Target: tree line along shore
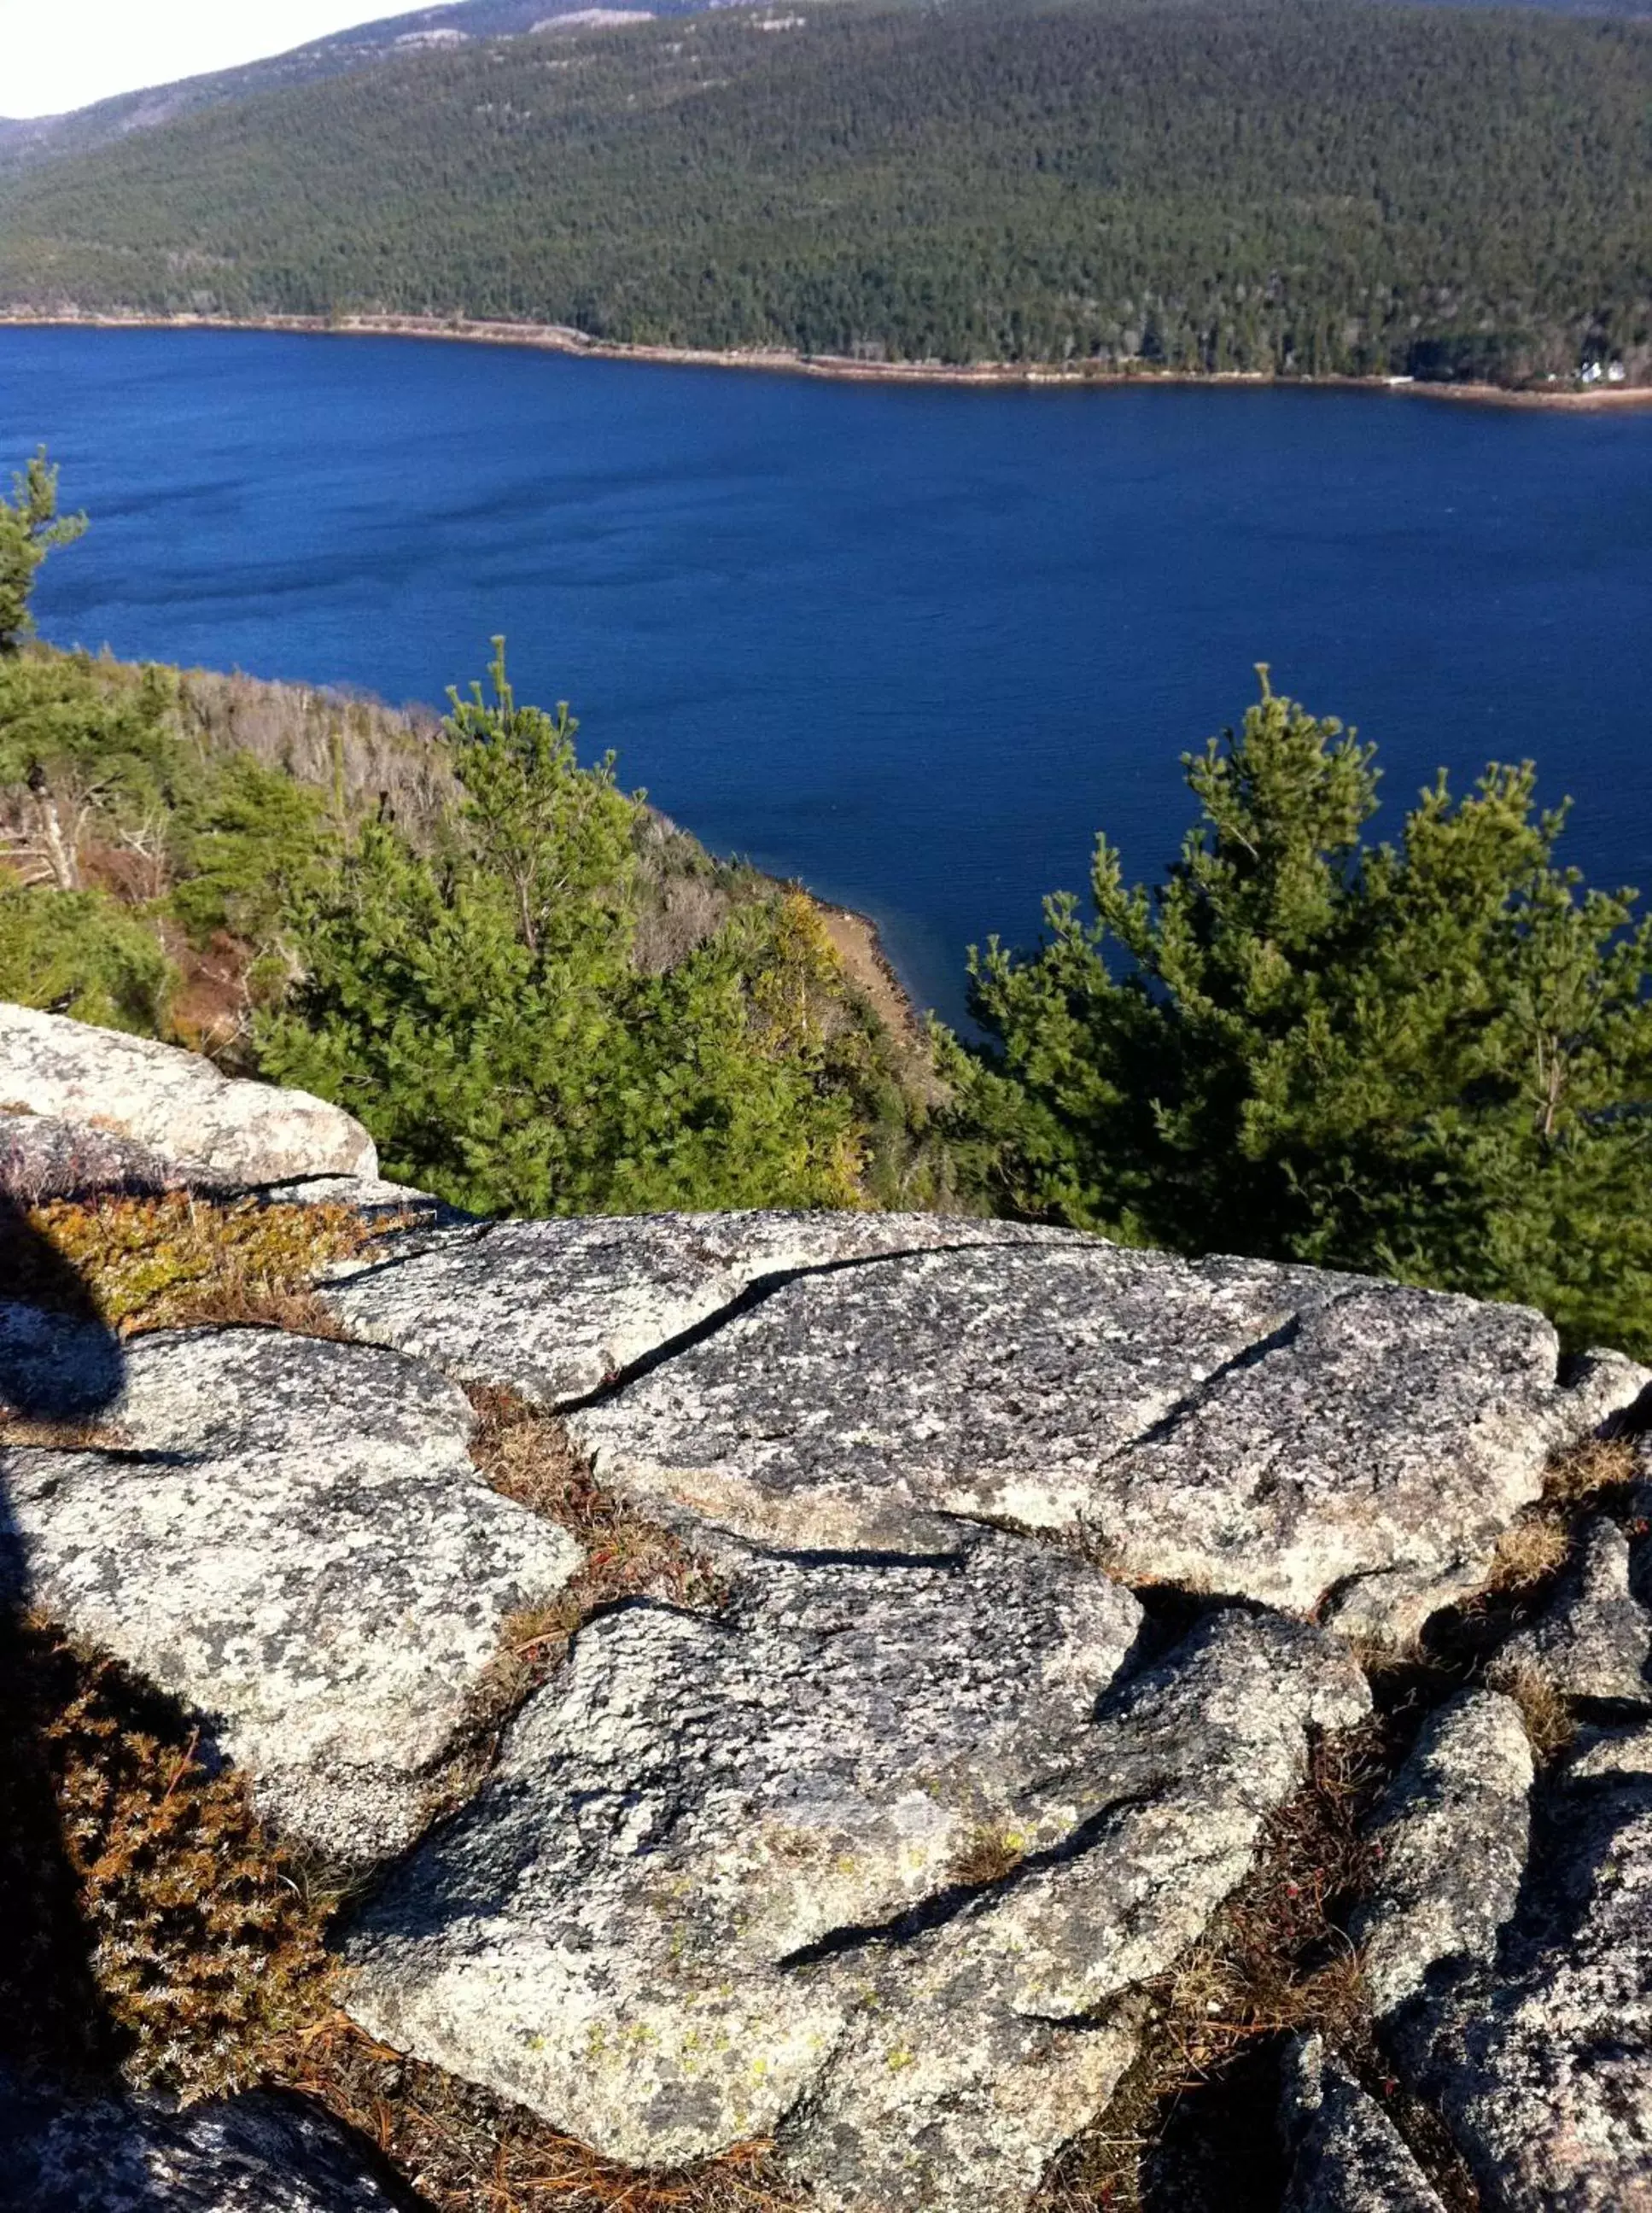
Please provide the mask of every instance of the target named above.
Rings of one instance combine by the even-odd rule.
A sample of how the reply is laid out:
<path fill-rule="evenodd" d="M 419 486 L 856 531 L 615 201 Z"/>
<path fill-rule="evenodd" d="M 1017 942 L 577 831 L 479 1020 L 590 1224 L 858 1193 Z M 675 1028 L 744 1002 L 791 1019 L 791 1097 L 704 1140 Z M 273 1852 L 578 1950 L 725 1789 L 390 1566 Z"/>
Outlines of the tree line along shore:
<path fill-rule="evenodd" d="M 843 357 L 807 355 L 782 349 L 716 351 L 600 341 L 566 326 L 434 316 L 297 316 L 222 317 L 196 313 L 162 314 L 87 313 L 66 307 L 57 310 L 0 310 L 0 328 L 252 332 L 309 336 L 381 337 L 540 350 L 573 357 L 650 364 L 800 375 L 837 381 L 1106 391 L 1221 387 L 1372 390 L 1507 408 L 1537 407 L 1572 412 L 1612 411 L 1652 406 L 1652 385 L 1577 379 L 1527 387 L 1392 375 L 1289 375 L 1259 371 L 1180 370 L 1088 363 L 1078 366 L 1012 363 L 873 362 Z"/>

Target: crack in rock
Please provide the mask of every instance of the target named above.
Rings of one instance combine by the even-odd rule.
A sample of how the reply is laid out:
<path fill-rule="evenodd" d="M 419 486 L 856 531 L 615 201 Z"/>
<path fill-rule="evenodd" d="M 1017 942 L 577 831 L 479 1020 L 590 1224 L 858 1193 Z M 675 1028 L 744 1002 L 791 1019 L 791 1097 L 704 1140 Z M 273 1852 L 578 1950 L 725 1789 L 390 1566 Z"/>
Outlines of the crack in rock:
<path fill-rule="evenodd" d="M 530 1404 L 555 1410 L 603 1394 L 620 1378 L 647 1369 L 728 1320 L 748 1298 L 796 1277 L 894 1253 L 1001 1244 L 1052 1249 L 1084 1241 L 1070 1233 L 970 1219 L 893 1214 L 756 1212 L 500 1223 L 415 1238 L 370 1268 L 336 1276 L 321 1295 L 357 1337 L 421 1356 L 459 1380 L 506 1387 Z"/>

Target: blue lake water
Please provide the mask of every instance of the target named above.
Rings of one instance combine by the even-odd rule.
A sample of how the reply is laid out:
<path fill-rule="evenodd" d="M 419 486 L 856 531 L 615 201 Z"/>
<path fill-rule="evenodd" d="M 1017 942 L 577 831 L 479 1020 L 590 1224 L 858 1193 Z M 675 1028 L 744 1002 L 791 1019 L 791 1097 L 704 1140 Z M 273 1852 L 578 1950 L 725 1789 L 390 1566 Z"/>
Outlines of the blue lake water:
<path fill-rule="evenodd" d="M 1576 795 L 1569 852 L 1593 876 L 1652 887 L 1652 417 L 1494 412 L 1381 393 L 1214 390 L 1077 393 L 856 386 L 412 342 L 241 333 L 0 332 L 0 460 L 47 442 L 94 532 L 45 571 L 39 613 L 52 640 L 433 701 L 485 668 L 491 632 L 506 631 L 519 691 L 574 701 L 588 751 L 618 750 L 621 775 L 707 840 L 875 916 L 908 982 L 949 1015 L 960 1011 L 964 948 L 991 932 L 1027 942 L 1046 890 L 1083 887 L 1094 832 L 1105 826 L 1137 875 L 1157 872 L 1188 819 L 1177 756 L 1242 712 L 1265 658 L 1278 686 L 1381 743 L 1388 823 L 1438 764 L 1466 778 L 1490 759 L 1536 758 L 1547 796 Z"/>

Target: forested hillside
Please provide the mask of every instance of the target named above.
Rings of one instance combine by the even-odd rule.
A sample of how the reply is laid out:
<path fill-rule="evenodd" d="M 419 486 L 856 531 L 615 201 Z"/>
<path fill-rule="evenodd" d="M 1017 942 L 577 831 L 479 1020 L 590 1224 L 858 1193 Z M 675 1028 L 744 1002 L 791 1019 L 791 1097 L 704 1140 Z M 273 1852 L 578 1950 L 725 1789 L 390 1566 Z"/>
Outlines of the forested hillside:
<path fill-rule="evenodd" d="M 57 514 L 55 474 L 40 456 L 0 502 L 0 997 L 181 1041 L 345 1106 L 369 1126 L 390 1173 L 478 1210 L 546 1214 L 751 1205 L 912 1205 L 991 1211 L 1098 1230 L 1125 1242 L 1303 1260 L 1543 1307 L 1573 1350 L 1608 1342 L 1652 1357 L 1652 927 L 1632 893 L 1592 890 L 1556 858 L 1565 811 L 1539 812 L 1533 767 L 1493 765 L 1466 796 L 1425 789 L 1392 845 L 1365 842 L 1377 792 L 1375 747 L 1272 692 L 1184 765 L 1198 814 L 1162 882 L 1130 890 L 1105 837 L 1097 845 L 1088 915 L 1071 896 L 1052 898 L 1037 947 L 971 954 L 973 1046 L 933 1029 L 927 1055 L 858 991 L 808 896 L 710 857 L 617 785 L 611 759 L 580 765 L 572 717 L 517 701 L 503 662 L 438 724 L 323 694 L 43 651 L 28 639 L 29 593 L 40 563 L 83 527 Z"/>
<path fill-rule="evenodd" d="M 446 722 L 298 688 L 43 650 L 28 641 L 28 590 L 41 559 L 82 527 L 55 516 L 55 476 L 37 459 L 0 507 L 0 997 L 210 1052 L 222 1064 L 347 1101 L 371 1129 L 391 1173 L 475 1209 L 535 1214 L 743 1205 L 859 1205 L 945 1198 L 943 1165 L 924 1136 L 930 1092 L 922 1046 L 885 1023 L 850 975 L 820 908 L 802 892 L 711 856 L 616 782 L 612 756 L 581 765 L 574 717 L 516 700 L 498 643 L 488 684 L 453 698 Z"/>
<path fill-rule="evenodd" d="M 1082 4 L 897 11 L 846 4 L 722 12 L 582 37 L 479 42 L 222 107 L 11 181 L 0 192 L 0 300 L 18 306 L 259 314 L 424 313 L 566 323 L 607 340 L 943 360 L 1539 380 L 1617 360 L 1631 382 L 1652 378 L 1652 25 L 1517 13 L 1279 0 L 1212 8 L 1201 0 L 1082 0 Z"/>

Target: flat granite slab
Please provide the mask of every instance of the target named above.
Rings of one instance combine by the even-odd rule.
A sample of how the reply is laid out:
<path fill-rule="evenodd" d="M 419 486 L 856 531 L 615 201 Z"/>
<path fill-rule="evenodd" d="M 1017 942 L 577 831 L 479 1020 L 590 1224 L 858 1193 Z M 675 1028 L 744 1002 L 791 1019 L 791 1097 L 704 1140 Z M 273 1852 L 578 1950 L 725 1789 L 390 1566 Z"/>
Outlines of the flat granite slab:
<path fill-rule="evenodd" d="M 1500 1533 L 1539 1490 L 1549 1454 L 1635 1399 L 1648 1379 L 1632 1363 L 1604 1360 L 1582 1390 L 1560 1388 L 1556 1333 L 1536 1313 L 1306 1270 L 1070 1243 L 918 1253 L 797 1276 L 570 1418 L 602 1482 L 661 1511 L 681 1512 L 778 1546 L 903 1551 L 944 1543 L 948 1522 L 960 1516 L 1082 1535 L 1124 1576 L 1252 1599 L 1303 1616 L 1327 1606 L 1346 1629 L 1399 1638 L 1484 1575 Z"/>
<path fill-rule="evenodd" d="M 121 1442 L 109 1450 L 0 1450 L 0 1480 L 10 1525 L 0 1568 L 55 1620 L 107 1649 L 202 1715 L 220 1749 L 251 1771 L 258 1803 L 284 1827 L 351 1860 L 380 1856 L 405 1846 L 419 1826 L 428 1772 L 448 1747 L 514 1615 L 556 1594 L 584 1558 L 572 1537 L 489 1489 L 467 1457 L 473 1415 L 457 1388 L 431 1371 L 384 1350 L 251 1329 L 156 1332 L 120 1348 L 119 1390 L 97 1417 Z"/>
<path fill-rule="evenodd" d="M 504 1387 L 533 1405 L 555 1408 L 584 1398 L 725 1314 L 760 1284 L 899 1253 L 952 1247 L 1097 1244 L 1070 1234 L 962 1217 L 861 1212 L 757 1211 L 504 1222 L 408 1239 L 386 1259 L 360 1271 L 343 1271 L 320 1291 L 327 1306 L 357 1338 L 420 1356 L 461 1381 Z"/>

